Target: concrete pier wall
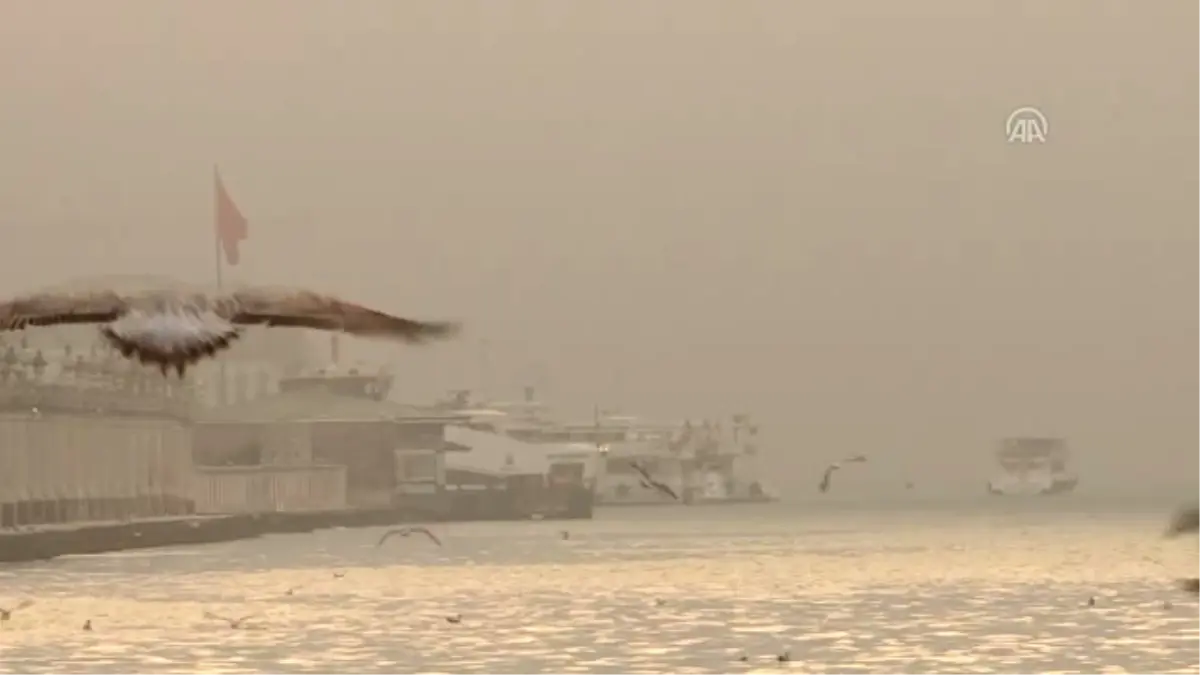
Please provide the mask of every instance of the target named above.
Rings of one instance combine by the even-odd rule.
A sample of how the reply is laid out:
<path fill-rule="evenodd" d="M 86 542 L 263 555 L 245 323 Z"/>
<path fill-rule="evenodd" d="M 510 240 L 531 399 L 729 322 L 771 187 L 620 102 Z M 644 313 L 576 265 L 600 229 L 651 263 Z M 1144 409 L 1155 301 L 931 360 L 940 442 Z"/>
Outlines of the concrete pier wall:
<path fill-rule="evenodd" d="M 108 417 L 60 414 L 0 414 L 0 526 L 122 519 L 186 514 L 191 512 L 192 470 L 190 435 L 186 427 L 177 420 L 140 417 Z"/>

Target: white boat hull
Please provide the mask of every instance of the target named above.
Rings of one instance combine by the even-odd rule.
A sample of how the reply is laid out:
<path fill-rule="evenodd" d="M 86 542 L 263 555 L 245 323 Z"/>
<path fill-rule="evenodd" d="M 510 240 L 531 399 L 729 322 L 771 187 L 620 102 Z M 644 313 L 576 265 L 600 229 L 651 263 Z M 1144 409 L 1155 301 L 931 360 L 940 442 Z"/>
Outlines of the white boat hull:
<path fill-rule="evenodd" d="M 1018 477 L 1012 476 L 1002 476 L 989 481 L 987 487 L 989 493 L 998 496 L 1039 496 L 1069 493 L 1074 490 L 1078 480 L 1076 477 L 1065 474 L 1041 474 L 1033 476 Z"/>

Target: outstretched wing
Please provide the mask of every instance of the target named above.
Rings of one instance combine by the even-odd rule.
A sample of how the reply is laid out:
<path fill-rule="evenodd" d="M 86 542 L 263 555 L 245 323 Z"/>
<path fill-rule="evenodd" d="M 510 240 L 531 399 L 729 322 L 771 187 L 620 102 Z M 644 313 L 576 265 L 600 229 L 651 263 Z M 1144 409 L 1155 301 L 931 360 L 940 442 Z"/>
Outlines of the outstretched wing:
<path fill-rule="evenodd" d="M 655 488 L 677 501 L 679 500 L 677 493 L 669 486 L 664 483 L 658 482 L 653 483 Z"/>
<path fill-rule="evenodd" d="M 255 289 L 232 292 L 228 320 L 235 324 L 306 328 L 330 331 L 338 331 L 366 337 L 382 337 L 417 343 L 453 337 L 459 330 L 458 324 L 451 322 L 424 322 L 395 316 L 328 296 L 306 291 Z"/>
<path fill-rule="evenodd" d="M 834 463 L 826 468 L 821 481 L 818 487 L 819 487 L 820 492 L 824 493 L 829 490 L 833 473 L 840 468 L 840 464 Z"/>
<path fill-rule="evenodd" d="M 106 323 L 117 319 L 127 308 L 125 299 L 114 291 L 104 290 L 72 293 L 41 293 L 29 295 L 0 303 L 0 331 L 15 331 L 31 326 L 46 326 L 64 324 Z"/>
<path fill-rule="evenodd" d="M 647 482 L 652 484 L 654 481 L 653 477 L 649 474 L 648 470 L 637 461 L 634 460 L 629 462 L 630 466 Z"/>
<path fill-rule="evenodd" d="M 394 530 L 390 530 L 384 533 L 377 542 L 376 546 L 379 547 L 384 543 L 391 537 L 395 535 L 402 535 L 406 534 L 406 529 L 398 529 Z"/>
<path fill-rule="evenodd" d="M 205 618 L 227 622 L 232 622 L 232 620 L 228 618 L 223 616 L 217 615 L 211 612 L 205 611 L 203 614 Z"/>
<path fill-rule="evenodd" d="M 426 528 L 422 527 L 417 528 L 413 528 L 413 531 L 420 532 L 426 536 L 439 547 L 443 545 L 439 538 Z"/>
<path fill-rule="evenodd" d="M 12 611 L 15 611 L 27 608 L 34 604 L 34 601 L 30 599 L 26 599 L 20 603 L 15 607 L 14 607 Z"/>

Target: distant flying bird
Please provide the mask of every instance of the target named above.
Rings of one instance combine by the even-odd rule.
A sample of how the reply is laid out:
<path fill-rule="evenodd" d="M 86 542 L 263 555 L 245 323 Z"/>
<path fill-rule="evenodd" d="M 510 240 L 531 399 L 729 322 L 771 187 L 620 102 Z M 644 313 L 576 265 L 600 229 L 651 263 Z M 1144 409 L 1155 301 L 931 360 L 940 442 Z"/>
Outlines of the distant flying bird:
<path fill-rule="evenodd" d="M 26 608 L 35 603 L 31 600 L 24 600 L 14 607 L 10 609 L 0 607 L 0 621 L 9 621 L 13 612 Z"/>
<path fill-rule="evenodd" d="M 679 498 L 675 491 L 669 486 L 653 478 L 645 467 L 636 461 L 631 461 L 630 465 L 641 477 L 641 485 L 646 488 L 655 490 L 668 496 L 677 501 Z"/>
<path fill-rule="evenodd" d="M 439 547 L 443 545 L 439 538 L 426 528 L 417 526 L 418 527 L 407 527 L 390 530 L 381 536 L 376 545 L 377 548 L 383 545 L 387 540 L 393 536 L 407 537 L 415 533 L 424 535 Z"/>
<path fill-rule="evenodd" d="M 243 627 L 246 621 L 251 618 L 254 618 L 257 614 L 246 615 L 236 619 L 232 619 L 211 613 L 206 611 L 203 615 L 207 618 L 228 623 L 230 628 L 235 629 Z"/>
<path fill-rule="evenodd" d="M 227 348 L 240 337 L 245 326 L 296 327 L 397 340 L 413 344 L 452 337 L 458 330 L 458 324 L 447 322 L 424 322 L 398 317 L 329 296 L 303 290 L 254 287 L 220 292 L 158 289 L 127 293 L 106 289 L 72 292 L 41 292 L 0 303 L 0 332 L 23 330 L 28 327 L 73 324 L 96 324 L 102 336 L 126 358 L 159 367 L 165 377 L 172 366 L 182 379 L 187 368 Z"/>
<path fill-rule="evenodd" d="M 1168 537 L 1175 537 L 1182 534 L 1195 533 L 1200 529 L 1200 510 L 1196 507 L 1183 508 L 1175 514 L 1165 534 Z"/>
<path fill-rule="evenodd" d="M 837 471 L 841 469 L 843 464 L 854 463 L 867 463 L 867 457 L 861 454 L 857 454 L 842 459 L 838 462 L 834 462 L 829 465 L 824 472 L 822 479 L 818 486 L 820 493 L 827 493 L 831 486 L 832 475 Z"/>
<path fill-rule="evenodd" d="M 835 471 L 840 470 L 841 466 L 840 464 L 835 462 L 829 465 L 825 470 L 821 481 L 818 486 L 819 491 L 822 493 L 826 493 L 830 489 L 832 476 Z"/>
<path fill-rule="evenodd" d="M 445 621 L 452 624 L 458 624 L 462 622 L 462 614 L 454 614 L 456 615 L 446 616 Z"/>

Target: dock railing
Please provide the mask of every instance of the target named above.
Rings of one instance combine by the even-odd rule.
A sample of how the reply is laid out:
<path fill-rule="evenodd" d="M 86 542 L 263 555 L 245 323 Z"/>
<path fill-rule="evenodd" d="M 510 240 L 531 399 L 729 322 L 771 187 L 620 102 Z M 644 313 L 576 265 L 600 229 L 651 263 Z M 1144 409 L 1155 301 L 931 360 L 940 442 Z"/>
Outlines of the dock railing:
<path fill-rule="evenodd" d="M 346 508 L 346 467 L 337 465 L 317 465 L 313 466 L 245 466 L 225 467 L 195 466 L 193 493 L 196 514 L 239 514 L 337 510 Z"/>

